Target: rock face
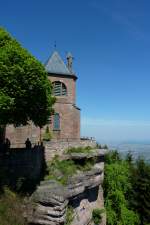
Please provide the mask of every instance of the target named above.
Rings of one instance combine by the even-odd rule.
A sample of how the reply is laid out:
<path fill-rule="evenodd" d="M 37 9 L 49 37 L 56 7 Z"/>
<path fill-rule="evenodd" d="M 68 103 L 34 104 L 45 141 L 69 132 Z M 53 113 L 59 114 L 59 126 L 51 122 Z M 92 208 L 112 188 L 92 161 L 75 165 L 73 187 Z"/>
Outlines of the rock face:
<path fill-rule="evenodd" d="M 89 158 L 96 157 L 98 159 L 94 165 L 90 170 L 85 172 L 81 171 L 73 176 L 68 178 L 68 182 L 66 186 L 63 186 L 59 183 L 53 180 L 43 181 L 37 189 L 33 194 L 30 199 L 30 203 L 27 208 L 27 216 L 29 224 L 44 225 L 60 225 L 66 223 L 66 213 L 68 205 L 72 207 L 73 209 L 74 218 L 71 225 L 85 225 L 92 224 L 91 222 L 92 212 L 94 208 L 103 208 L 104 206 L 102 185 L 104 176 L 104 164 L 103 160 L 105 152 L 101 150 L 96 150 L 93 154 L 88 154 L 77 153 L 71 154 L 66 157 L 75 160 L 81 160 L 88 157 Z M 103 217 L 101 225 L 105 225 L 105 219 Z"/>
<path fill-rule="evenodd" d="M 54 181 L 49 181 L 47 182 L 42 182 L 41 184 L 31 197 L 30 202 L 27 208 L 27 216 L 28 222 L 33 224 L 50 225 L 56 225 L 63 224 L 65 220 L 65 216 L 66 208 L 68 204 L 68 200 L 65 196 L 64 187 L 60 185 L 58 185 L 58 183 Z"/>

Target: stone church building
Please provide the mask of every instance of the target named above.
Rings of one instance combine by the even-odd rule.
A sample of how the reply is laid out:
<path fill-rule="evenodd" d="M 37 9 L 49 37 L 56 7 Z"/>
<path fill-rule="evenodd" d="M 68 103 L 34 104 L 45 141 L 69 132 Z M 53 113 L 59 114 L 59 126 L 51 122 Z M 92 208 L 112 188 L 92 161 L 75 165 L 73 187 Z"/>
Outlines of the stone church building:
<path fill-rule="evenodd" d="M 76 83 L 77 77 L 73 70 L 72 65 L 73 57 L 69 52 L 67 55 L 67 63 L 65 64 L 57 51 L 54 51 L 51 57 L 46 61 L 45 68 L 48 73 L 48 79 L 52 82 L 53 88 L 53 95 L 56 96 L 56 102 L 54 106 L 55 113 L 49 119 L 48 124 L 41 130 L 43 135 L 47 126 L 52 134 L 52 140 L 76 141 L 80 141 L 80 109 L 76 105 Z M 12 125 L 7 126 L 6 131 L 6 137 L 8 137 L 13 145 L 18 146 L 24 144 L 26 139 L 29 138 L 32 143 L 37 143 L 40 138 L 40 130 L 37 126 L 36 128 L 32 122 L 28 124 L 30 125 L 16 127 L 16 128 Z"/>

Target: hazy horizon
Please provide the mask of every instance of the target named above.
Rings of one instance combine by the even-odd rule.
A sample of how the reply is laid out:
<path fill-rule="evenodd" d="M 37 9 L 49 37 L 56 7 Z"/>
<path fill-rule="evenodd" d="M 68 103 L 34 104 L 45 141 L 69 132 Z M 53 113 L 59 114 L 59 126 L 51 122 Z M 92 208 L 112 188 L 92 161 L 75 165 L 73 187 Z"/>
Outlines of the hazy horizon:
<path fill-rule="evenodd" d="M 93 118 L 95 119 L 89 118 L 82 118 L 81 121 L 81 134 L 82 136 L 93 137 L 98 141 L 96 142 L 105 143 L 150 143 L 150 121 L 136 121 L 110 120 L 104 120 Z"/>

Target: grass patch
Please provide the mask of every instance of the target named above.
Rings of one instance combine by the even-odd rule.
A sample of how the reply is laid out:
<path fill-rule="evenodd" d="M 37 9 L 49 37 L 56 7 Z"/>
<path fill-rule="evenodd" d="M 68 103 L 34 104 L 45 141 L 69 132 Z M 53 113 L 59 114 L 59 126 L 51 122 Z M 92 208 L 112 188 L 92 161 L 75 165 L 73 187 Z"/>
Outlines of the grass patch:
<path fill-rule="evenodd" d="M 21 197 L 20 197 L 15 193 L 6 188 L 5 188 L 4 192 L 0 197 L 0 225 L 28 225 L 23 217 L 23 201 Z"/>
<path fill-rule="evenodd" d="M 73 175 L 77 172 L 77 170 L 76 166 L 72 160 L 68 160 L 58 161 L 60 160 L 56 157 L 54 157 L 54 158 L 50 164 L 49 163 L 47 167 L 48 173 L 48 175 L 44 178 L 47 180 L 52 179 L 56 180 L 62 184 L 64 185 L 67 184 L 68 178 Z"/>
<path fill-rule="evenodd" d="M 87 159 L 82 162 L 82 165 L 76 163 L 72 160 L 66 160 L 60 161 L 58 157 L 56 156 L 47 166 L 47 174 L 45 178 L 45 180 L 51 180 L 51 179 L 55 180 L 59 182 L 63 185 L 67 185 L 69 177 L 71 177 L 79 172 L 83 171 L 84 172 L 90 170 L 91 170 L 95 163 L 95 159 Z"/>
<path fill-rule="evenodd" d="M 94 165 L 96 162 L 96 158 L 93 158 L 89 159 L 85 159 L 82 163 L 82 165 L 78 165 L 77 168 L 78 166 L 78 170 L 80 170 L 84 172 L 91 170 Z"/>
<path fill-rule="evenodd" d="M 91 151 L 92 149 L 93 151 L 93 148 L 89 146 L 85 147 L 72 147 L 67 150 L 66 149 L 66 153 L 69 153 L 67 154 L 72 153 L 90 153 Z"/>
<path fill-rule="evenodd" d="M 70 225 L 72 222 L 74 218 L 74 212 L 72 207 L 70 206 L 68 206 L 66 213 L 66 220 L 65 225 Z"/>

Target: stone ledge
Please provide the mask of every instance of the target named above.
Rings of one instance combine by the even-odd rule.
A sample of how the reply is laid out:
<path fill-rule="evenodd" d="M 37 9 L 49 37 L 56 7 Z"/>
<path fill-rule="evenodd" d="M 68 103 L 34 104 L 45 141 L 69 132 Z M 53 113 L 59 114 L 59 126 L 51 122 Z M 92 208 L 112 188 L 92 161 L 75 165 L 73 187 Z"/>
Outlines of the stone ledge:
<path fill-rule="evenodd" d="M 67 158 L 68 156 L 68 159 L 76 160 L 77 158 L 77 160 L 84 159 L 88 159 L 96 157 L 104 157 L 105 153 L 106 155 L 108 151 L 104 149 L 92 149 L 94 150 L 90 150 L 89 152 L 82 153 L 78 153 L 74 152 L 65 154 L 65 155 L 63 156 Z"/>

